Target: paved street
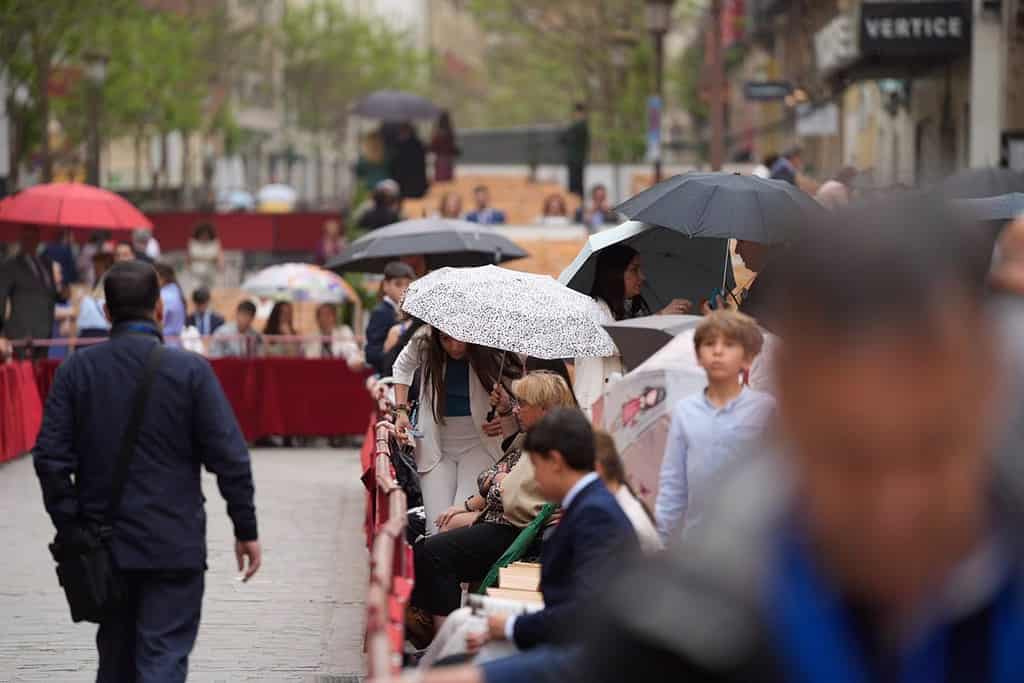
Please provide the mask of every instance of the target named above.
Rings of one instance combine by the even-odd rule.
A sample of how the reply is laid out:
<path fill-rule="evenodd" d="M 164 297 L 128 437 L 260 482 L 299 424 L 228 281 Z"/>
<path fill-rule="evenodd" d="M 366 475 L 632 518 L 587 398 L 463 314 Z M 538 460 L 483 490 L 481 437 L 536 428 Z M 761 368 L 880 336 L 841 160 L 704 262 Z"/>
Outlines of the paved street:
<path fill-rule="evenodd" d="M 257 508 L 264 551 L 264 569 L 247 585 L 236 580 L 231 528 L 213 478 L 207 475 L 204 482 L 209 520 L 209 567 L 202 625 L 192 660 L 190 681 L 209 683 L 244 681 L 346 681 L 363 672 L 362 643 L 367 562 L 362 533 L 363 496 L 357 451 L 309 449 L 253 451 Z M 72 624 L 46 547 L 53 534 L 29 458 L 23 458 L 0 468 L 0 681 L 47 681 L 66 683 L 95 680 L 94 626 Z"/>

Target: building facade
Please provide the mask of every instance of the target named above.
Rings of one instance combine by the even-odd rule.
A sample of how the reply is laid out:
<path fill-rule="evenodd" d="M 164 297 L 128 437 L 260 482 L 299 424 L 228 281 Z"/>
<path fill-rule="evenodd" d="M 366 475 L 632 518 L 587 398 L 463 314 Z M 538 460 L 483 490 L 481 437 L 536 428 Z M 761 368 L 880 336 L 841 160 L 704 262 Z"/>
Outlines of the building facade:
<path fill-rule="evenodd" d="M 797 143 L 805 149 L 805 160 L 819 177 L 827 177 L 843 164 L 855 165 L 865 173 L 865 183 L 881 187 L 929 183 L 961 168 L 1006 164 L 1024 168 L 1024 94 L 1024 39 L 1021 0 L 748 0 L 749 40 L 769 53 L 779 77 L 807 102 L 788 101 L 790 124 L 774 137 L 757 136 L 755 155 Z"/>

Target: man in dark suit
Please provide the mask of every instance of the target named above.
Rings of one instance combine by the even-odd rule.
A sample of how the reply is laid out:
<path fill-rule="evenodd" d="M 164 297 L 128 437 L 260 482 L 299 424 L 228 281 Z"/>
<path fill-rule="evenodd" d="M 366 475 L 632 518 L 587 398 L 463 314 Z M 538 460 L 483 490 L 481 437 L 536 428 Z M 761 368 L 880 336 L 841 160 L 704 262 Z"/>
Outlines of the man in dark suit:
<path fill-rule="evenodd" d="M 210 303 L 211 295 L 209 289 L 205 287 L 200 287 L 193 292 L 192 297 L 194 307 L 192 313 L 186 317 L 186 327 L 195 327 L 203 337 L 210 336 L 225 322 L 224 318 L 210 309 Z"/>
<path fill-rule="evenodd" d="M 20 237 L 20 250 L 18 254 L 0 265 L 0 336 L 11 340 L 26 339 L 46 340 L 52 337 L 54 319 L 54 307 L 60 299 L 60 285 L 55 279 L 53 263 L 46 255 L 37 255 L 40 238 L 39 227 L 24 225 Z M 34 355 L 45 357 L 48 349 L 44 347 L 34 350 Z M 11 305 L 10 317 L 5 319 L 8 300 Z M 24 357 L 26 352 L 22 346 L 18 356 Z"/>
<path fill-rule="evenodd" d="M 556 409 L 548 413 L 528 432 L 523 448 L 529 456 L 540 492 L 548 501 L 562 503 L 562 518 L 551 537 L 544 541 L 541 562 L 542 568 L 540 586 L 545 606 L 543 610 L 515 617 L 496 615 L 489 617 L 487 639 L 492 641 L 509 640 L 522 650 L 545 644 L 570 642 L 578 632 L 574 622 L 583 607 L 601 584 L 606 563 L 613 555 L 626 556 L 639 547 L 631 524 L 614 497 L 605 487 L 594 471 L 595 450 L 593 430 L 585 416 L 578 409 Z"/>
<path fill-rule="evenodd" d="M 129 681 L 161 683 L 186 681 L 188 659 L 199 627 L 206 563 L 206 522 L 200 468 L 215 473 L 234 528 L 236 558 L 246 581 L 260 568 L 261 555 L 253 497 L 254 491 L 248 450 L 230 406 L 208 362 L 198 355 L 167 347 L 160 360 L 139 432 L 109 544 L 125 590 L 125 606 L 100 624 L 97 639 L 100 683 Z M 162 306 L 156 272 L 147 263 L 132 261 L 115 264 L 103 280 L 107 314 L 113 324 L 110 341 L 75 352 L 59 368 L 46 404 L 42 426 L 33 453 L 46 508 L 57 530 L 58 543 L 84 524 L 101 522 L 109 505 L 115 461 L 147 359 L 155 344 L 161 344 Z"/>
<path fill-rule="evenodd" d="M 372 311 L 367 327 L 365 354 L 367 363 L 379 373 L 383 373 L 383 347 L 390 329 L 396 322 L 398 309 L 408 286 L 415 278 L 415 273 L 410 265 L 400 261 L 394 261 L 387 264 L 384 270 L 384 280 L 382 284 L 383 299 Z"/>

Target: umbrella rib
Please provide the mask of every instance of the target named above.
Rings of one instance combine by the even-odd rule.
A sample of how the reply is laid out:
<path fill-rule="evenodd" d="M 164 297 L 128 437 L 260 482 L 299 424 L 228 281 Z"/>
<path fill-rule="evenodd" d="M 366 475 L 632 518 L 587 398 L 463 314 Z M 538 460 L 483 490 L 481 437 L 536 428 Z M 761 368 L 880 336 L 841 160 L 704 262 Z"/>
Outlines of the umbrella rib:
<path fill-rule="evenodd" d="M 704 217 L 713 199 L 719 188 L 719 185 L 714 185 L 710 194 L 698 218 L 696 226 L 697 229 L 692 233 L 690 233 L 690 237 L 695 236 L 702 226 Z"/>
<path fill-rule="evenodd" d="M 764 224 L 764 210 L 760 198 L 759 192 L 755 191 L 753 194 L 758 205 L 758 215 L 760 223 L 761 228 L 760 233 L 761 231 L 763 237 L 767 235 L 767 231 Z"/>

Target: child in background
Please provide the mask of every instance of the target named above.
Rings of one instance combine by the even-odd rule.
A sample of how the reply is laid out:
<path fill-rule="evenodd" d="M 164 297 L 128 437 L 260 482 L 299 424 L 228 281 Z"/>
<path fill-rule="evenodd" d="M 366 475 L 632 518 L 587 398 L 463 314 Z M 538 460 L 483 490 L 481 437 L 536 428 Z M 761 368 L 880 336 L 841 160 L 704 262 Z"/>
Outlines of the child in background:
<path fill-rule="evenodd" d="M 705 498 L 721 472 L 738 460 L 758 451 L 775 412 L 775 401 L 770 395 L 747 387 L 743 381 L 763 344 L 763 336 L 754 319 L 741 313 L 720 309 L 708 315 L 695 332 L 694 341 L 698 362 L 707 374 L 708 386 L 701 392 L 680 400 L 674 408 L 661 471 L 655 513 L 659 532 L 664 539 L 694 527 L 699 521 Z"/>

